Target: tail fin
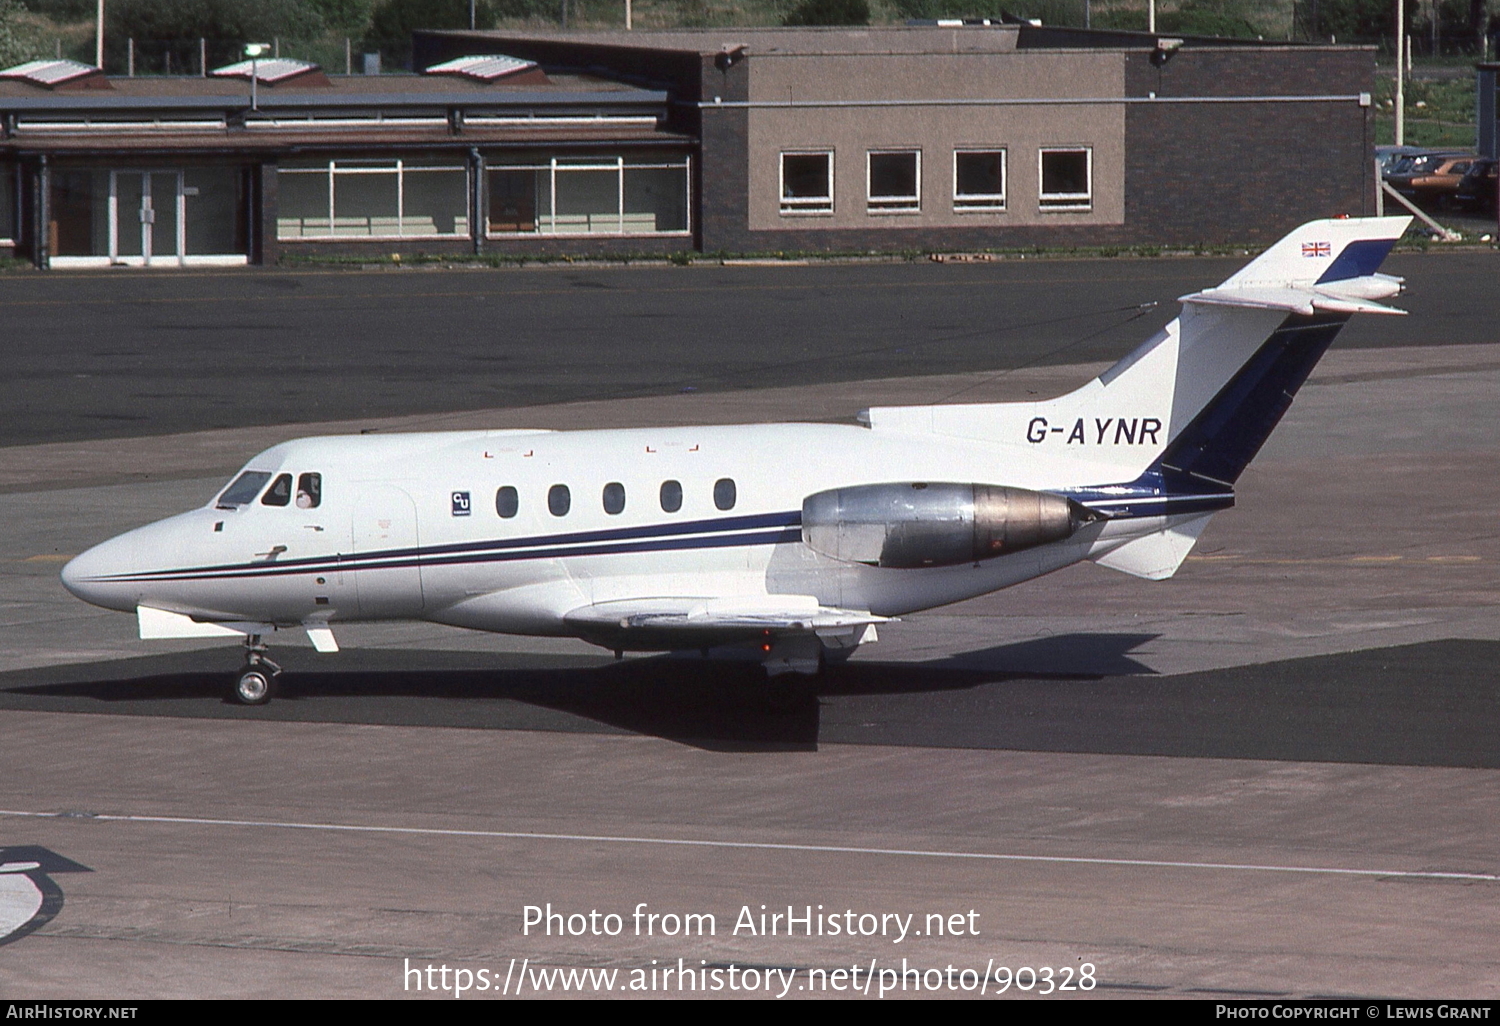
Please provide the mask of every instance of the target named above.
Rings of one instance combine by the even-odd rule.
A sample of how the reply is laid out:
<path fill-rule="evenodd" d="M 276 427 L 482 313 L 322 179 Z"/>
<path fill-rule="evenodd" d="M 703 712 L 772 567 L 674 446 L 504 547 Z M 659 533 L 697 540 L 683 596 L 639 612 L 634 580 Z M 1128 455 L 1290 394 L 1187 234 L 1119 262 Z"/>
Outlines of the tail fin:
<path fill-rule="evenodd" d="M 1401 292 L 1402 280 L 1376 271 L 1410 222 L 1410 217 L 1319 220 L 1300 226 L 1218 287 L 1181 297 L 1182 314 L 1131 354 L 1078 390 L 1048 402 L 869 409 L 871 429 L 960 437 L 1030 448 L 1037 458 L 1020 461 L 1027 479 L 1003 482 L 1062 493 L 1114 520 L 1139 520 L 1139 530 L 1117 530 L 1090 558 L 1121 571 L 1158 580 L 1174 574 L 1213 512 L 1234 505 L 1233 485 L 1288 410 L 1296 393 L 1350 316 L 1356 313 L 1403 313 L 1378 303 Z"/>
<path fill-rule="evenodd" d="M 1358 312 L 1402 313 L 1376 302 L 1400 293 L 1402 280 L 1375 272 L 1411 220 L 1407 217 L 1314 220 L 1294 230 L 1216 288 L 1181 297 L 1183 313 L 1131 354 L 1078 390 L 1046 402 L 873 408 L 865 414 L 872 429 L 950 436 L 1021 445 L 1035 450 L 1058 483 L 1091 480 L 1101 485 L 1133 482 L 1151 472 L 1175 474 L 1186 489 L 1228 488 L 1269 436 L 1296 392 L 1349 316 Z"/>
<path fill-rule="evenodd" d="M 1410 221 L 1409 217 L 1321 220 L 1302 225 L 1216 288 L 1181 297 L 1180 342 L 1167 444 L 1153 464 L 1176 490 L 1193 490 L 1205 484 L 1229 488 L 1258 452 L 1293 401 L 1295 395 L 1351 315 L 1358 313 L 1403 314 L 1375 301 L 1399 294 L 1402 279 L 1378 274 L 1378 268 Z M 1254 324 L 1262 325 L 1275 318 L 1275 328 L 1248 347 L 1259 331 L 1247 330 Z"/>

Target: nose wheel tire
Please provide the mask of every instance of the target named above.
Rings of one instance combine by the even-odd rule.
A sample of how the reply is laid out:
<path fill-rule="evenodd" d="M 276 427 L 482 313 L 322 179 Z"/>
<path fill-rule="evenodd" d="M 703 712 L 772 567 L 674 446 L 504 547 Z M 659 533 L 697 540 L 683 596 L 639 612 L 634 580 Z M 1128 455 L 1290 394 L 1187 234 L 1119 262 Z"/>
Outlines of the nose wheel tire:
<path fill-rule="evenodd" d="M 239 673 L 234 683 L 232 694 L 234 700 L 243 705 L 263 705 L 271 699 L 274 688 L 274 675 L 268 671 L 257 666 L 245 666 Z"/>

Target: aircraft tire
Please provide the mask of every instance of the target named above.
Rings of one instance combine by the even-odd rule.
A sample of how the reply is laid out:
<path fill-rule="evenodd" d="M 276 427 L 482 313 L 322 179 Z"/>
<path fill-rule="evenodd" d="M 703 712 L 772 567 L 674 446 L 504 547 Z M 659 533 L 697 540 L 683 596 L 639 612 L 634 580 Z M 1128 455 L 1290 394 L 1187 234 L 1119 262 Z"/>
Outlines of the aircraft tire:
<path fill-rule="evenodd" d="M 245 705 L 261 705 L 270 701 L 274 688 L 274 676 L 261 668 L 248 666 L 241 670 L 235 680 L 232 690 L 232 697 L 237 703 Z"/>

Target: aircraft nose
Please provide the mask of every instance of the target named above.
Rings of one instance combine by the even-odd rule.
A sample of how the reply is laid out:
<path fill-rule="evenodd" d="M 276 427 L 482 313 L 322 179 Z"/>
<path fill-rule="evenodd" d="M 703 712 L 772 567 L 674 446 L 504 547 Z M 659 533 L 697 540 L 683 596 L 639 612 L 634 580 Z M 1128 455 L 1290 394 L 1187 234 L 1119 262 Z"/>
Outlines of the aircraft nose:
<path fill-rule="evenodd" d="M 86 602 L 106 608 L 133 611 L 137 602 L 133 587 L 112 579 L 132 569 L 134 547 L 125 535 L 92 547 L 68 562 L 61 571 L 61 582 L 70 593 Z"/>

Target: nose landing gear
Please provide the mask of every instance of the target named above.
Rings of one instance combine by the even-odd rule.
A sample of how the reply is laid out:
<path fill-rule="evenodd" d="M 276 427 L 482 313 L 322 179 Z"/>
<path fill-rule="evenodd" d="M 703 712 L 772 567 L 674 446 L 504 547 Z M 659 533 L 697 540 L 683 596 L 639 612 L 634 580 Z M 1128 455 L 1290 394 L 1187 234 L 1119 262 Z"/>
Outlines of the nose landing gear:
<path fill-rule="evenodd" d="M 281 667 L 267 657 L 267 648 L 260 635 L 249 635 L 246 639 L 246 662 L 236 676 L 231 692 L 231 699 L 244 705 L 260 705 L 269 702 L 275 693 L 277 679 L 282 672 Z"/>

